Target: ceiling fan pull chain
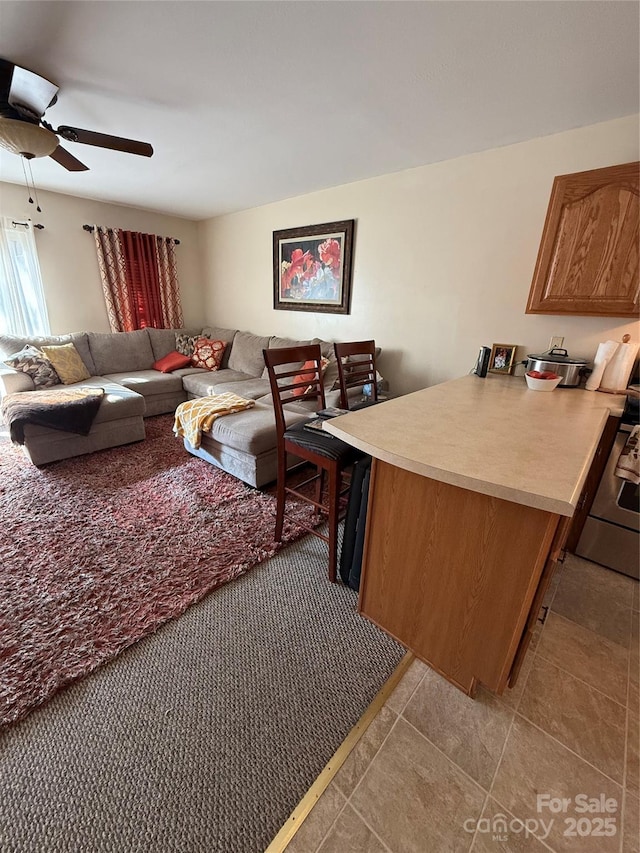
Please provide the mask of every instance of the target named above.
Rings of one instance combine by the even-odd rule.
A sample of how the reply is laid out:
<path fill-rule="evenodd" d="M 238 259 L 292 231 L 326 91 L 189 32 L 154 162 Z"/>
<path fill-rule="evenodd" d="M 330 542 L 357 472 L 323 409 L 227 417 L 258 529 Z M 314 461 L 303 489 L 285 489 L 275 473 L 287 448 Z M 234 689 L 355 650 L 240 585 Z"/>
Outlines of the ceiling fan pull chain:
<path fill-rule="evenodd" d="M 37 194 L 37 190 L 33 176 L 31 165 L 30 161 L 28 161 L 28 167 L 34 194 L 35 198 L 36 208 L 37 212 L 42 212 L 39 203 L 38 195 Z M 30 197 L 29 201 L 33 204 L 33 201 Z"/>
<path fill-rule="evenodd" d="M 27 173 L 25 165 L 25 158 L 21 156 L 21 160 L 25 182 L 25 185 L 28 191 L 28 203 L 33 204 L 34 202 L 31 196 L 31 190 L 29 184 Z"/>
<path fill-rule="evenodd" d="M 25 185 L 28 191 L 29 196 L 28 201 L 29 203 L 33 204 L 33 200 L 31 197 L 30 189 L 25 164 L 25 157 L 20 157 L 21 161 L 25 183 Z"/>

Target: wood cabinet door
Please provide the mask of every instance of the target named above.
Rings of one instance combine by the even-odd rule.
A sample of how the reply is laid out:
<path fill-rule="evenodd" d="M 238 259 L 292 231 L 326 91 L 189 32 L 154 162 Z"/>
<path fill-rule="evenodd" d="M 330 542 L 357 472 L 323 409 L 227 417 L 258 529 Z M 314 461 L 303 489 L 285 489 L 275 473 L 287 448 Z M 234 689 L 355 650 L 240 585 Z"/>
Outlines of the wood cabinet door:
<path fill-rule="evenodd" d="M 639 162 L 555 177 L 526 312 L 620 317 L 637 316 L 640 305 L 639 290 Z"/>
<path fill-rule="evenodd" d="M 558 515 L 433 480 L 374 458 L 365 536 L 366 540 L 358 610 L 470 696 L 478 682 L 499 694 L 505 687 L 558 525 Z"/>

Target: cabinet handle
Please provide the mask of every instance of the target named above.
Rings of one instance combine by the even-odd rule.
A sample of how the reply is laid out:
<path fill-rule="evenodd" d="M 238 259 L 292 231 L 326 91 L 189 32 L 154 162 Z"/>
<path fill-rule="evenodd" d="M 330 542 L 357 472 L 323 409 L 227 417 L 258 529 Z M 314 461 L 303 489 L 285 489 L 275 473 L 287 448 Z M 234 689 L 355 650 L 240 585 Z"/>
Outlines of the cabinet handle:
<path fill-rule="evenodd" d="M 544 606 L 541 606 L 542 615 L 539 615 L 537 621 L 541 623 L 542 624 L 544 624 L 548 615 L 549 610 L 549 606 L 548 606 L 542 605 Z"/>

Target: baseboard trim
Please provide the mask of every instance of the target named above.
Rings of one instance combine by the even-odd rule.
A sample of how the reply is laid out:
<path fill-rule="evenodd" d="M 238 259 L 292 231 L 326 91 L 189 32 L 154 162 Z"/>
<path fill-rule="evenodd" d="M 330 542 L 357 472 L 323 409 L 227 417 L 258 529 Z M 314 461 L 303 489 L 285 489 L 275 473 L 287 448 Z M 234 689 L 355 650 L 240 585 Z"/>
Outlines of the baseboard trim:
<path fill-rule="evenodd" d="M 389 678 L 376 695 L 368 707 L 311 786 L 267 848 L 264 853 L 283 853 L 321 796 L 364 734 L 403 676 L 414 659 L 413 652 L 407 652 Z"/>

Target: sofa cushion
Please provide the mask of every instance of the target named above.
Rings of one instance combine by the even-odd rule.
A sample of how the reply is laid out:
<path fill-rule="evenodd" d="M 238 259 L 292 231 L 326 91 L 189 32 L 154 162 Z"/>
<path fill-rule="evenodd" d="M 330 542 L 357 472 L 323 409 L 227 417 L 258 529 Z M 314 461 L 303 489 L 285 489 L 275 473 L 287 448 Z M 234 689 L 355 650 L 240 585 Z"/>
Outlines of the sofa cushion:
<path fill-rule="evenodd" d="M 301 340 L 285 338 L 274 336 L 270 338 L 269 349 L 278 348 L 284 348 L 302 346 L 306 346 L 317 342 L 317 339 Z"/>
<path fill-rule="evenodd" d="M 27 344 L 39 349 L 46 345 L 51 346 L 73 343 L 88 370 L 90 375 L 96 375 L 96 368 L 90 350 L 88 340 L 88 334 L 83 332 L 54 336 L 50 335 L 44 336 L 24 336 L 0 335 L 0 360 L 4 356 L 8 356 L 19 351 Z"/>
<path fill-rule="evenodd" d="M 250 378 L 239 381 L 219 383 L 214 383 L 215 394 L 229 393 L 233 393 L 246 399 L 255 399 L 266 396 L 269 391 L 269 385 L 268 380 L 264 380 L 260 378 Z M 271 400 L 269 393 L 269 401 Z"/>
<path fill-rule="evenodd" d="M 172 371 L 173 374 L 182 378 L 192 375 L 204 375 L 211 376 L 211 372 L 204 369 L 194 367 L 190 362 L 189 366 Z"/>
<path fill-rule="evenodd" d="M 173 393 L 183 391 L 182 378 L 173 373 L 162 373 L 152 369 L 146 370 L 106 374 L 104 378 L 112 382 L 120 384 L 124 387 L 135 391 L 144 396 Z"/>
<path fill-rule="evenodd" d="M 203 337 L 199 337 L 195 342 L 193 354 L 191 358 L 191 362 L 193 366 L 203 368 L 213 372 L 220 369 L 226 346 L 226 342 Z"/>
<path fill-rule="evenodd" d="M 147 328 L 147 332 L 150 340 L 155 360 L 159 360 L 172 351 L 176 350 L 176 333 L 184 333 L 193 336 L 198 336 L 202 334 L 202 330 L 197 328 L 191 329 L 163 329 Z"/>
<path fill-rule="evenodd" d="M 214 372 L 201 370 L 196 373 L 184 375 L 182 379 L 185 390 L 190 394 L 194 396 L 209 396 L 216 393 L 216 387 L 221 387 L 224 383 L 248 381 L 256 378 L 244 373 L 227 368 Z"/>
<path fill-rule="evenodd" d="M 175 350 L 154 362 L 153 369 L 164 373 L 172 372 L 180 368 L 188 367 L 191 363 L 191 359 Z"/>
<path fill-rule="evenodd" d="M 144 416 L 146 409 L 144 397 L 132 390 L 112 381 L 105 377 L 92 377 L 79 383 L 66 386 L 70 388 L 77 387 L 100 387 L 106 391 L 95 419 L 94 424 L 138 416 Z"/>
<path fill-rule="evenodd" d="M 91 376 L 96 375 L 96 370 L 95 363 L 92 356 L 89 344 L 89 334 L 84 332 L 71 334 L 69 342 L 74 344 L 80 356 Z"/>
<path fill-rule="evenodd" d="M 150 370 L 155 360 L 147 328 L 130 332 L 108 333 L 88 333 L 89 344 L 96 370 L 96 375 L 104 375 L 129 371 L 144 370 Z"/>
<path fill-rule="evenodd" d="M 223 327 L 207 326 L 202 331 L 202 335 L 211 339 L 224 341 L 227 345 L 223 357 L 221 368 L 226 369 L 229 365 L 229 360 L 233 341 L 237 330 L 233 329 L 228 329 Z"/>
<path fill-rule="evenodd" d="M 42 353 L 51 361 L 59 377 L 61 382 L 67 385 L 79 382 L 90 377 L 89 371 L 79 355 L 78 351 L 73 343 L 69 343 L 55 346 L 42 346 Z"/>
<path fill-rule="evenodd" d="M 268 349 L 270 337 L 264 336 L 258 336 L 248 332 L 238 331 L 234 337 L 229 360 L 229 368 L 249 375 L 253 377 L 261 377 L 264 368 L 263 349 Z"/>
<path fill-rule="evenodd" d="M 34 346 L 34 348 L 38 348 L 34 340 L 27 337 L 4 334 L 0 334 L 0 360 L 4 361 L 7 358 L 16 354 L 26 346 Z"/>
<path fill-rule="evenodd" d="M 256 403 L 255 407 L 250 410 L 219 418 L 214 423 L 210 432 L 205 434 L 217 441 L 236 450 L 255 455 L 276 449 L 276 434 L 274 410 L 271 406 Z M 308 414 L 301 414 L 293 412 L 289 412 L 284 415 L 287 426 L 308 419 Z"/>
<path fill-rule="evenodd" d="M 299 346 L 306 346 L 319 341 L 317 339 L 301 341 L 273 336 L 270 339 L 268 349 L 285 348 Z M 262 378 L 268 378 L 268 372 L 266 366 L 264 366 L 262 374 Z M 298 366 L 302 366 L 303 362 L 299 362 Z"/>
<path fill-rule="evenodd" d="M 31 377 L 35 388 L 45 388 L 60 384 L 60 379 L 51 361 L 39 350 L 32 346 L 27 345 L 19 352 L 5 359 L 6 365 Z"/>

